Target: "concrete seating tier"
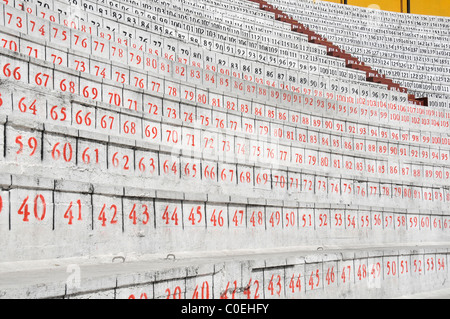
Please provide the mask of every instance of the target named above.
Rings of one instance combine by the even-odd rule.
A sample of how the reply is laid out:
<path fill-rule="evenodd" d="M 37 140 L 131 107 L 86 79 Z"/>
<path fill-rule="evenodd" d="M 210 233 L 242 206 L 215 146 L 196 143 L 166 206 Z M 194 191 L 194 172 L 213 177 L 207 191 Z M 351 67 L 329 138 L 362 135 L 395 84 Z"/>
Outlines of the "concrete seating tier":
<path fill-rule="evenodd" d="M 450 159 L 449 113 L 446 103 L 435 105 L 356 59 L 316 33 L 313 19 L 304 24 L 283 13 L 285 2 L 245 1 L 156 2 L 122 1 L 42 2 L 13 0 L 0 5 L 0 243 L 4 249 L 0 263 L 0 297 L 5 298 L 77 298 L 186 299 L 335 298 L 388 298 L 447 289 L 450 222 Z M 437 25 L 434 39 L 446 37 Z M 431 54 L 445 58 L 437 47 Z"/>

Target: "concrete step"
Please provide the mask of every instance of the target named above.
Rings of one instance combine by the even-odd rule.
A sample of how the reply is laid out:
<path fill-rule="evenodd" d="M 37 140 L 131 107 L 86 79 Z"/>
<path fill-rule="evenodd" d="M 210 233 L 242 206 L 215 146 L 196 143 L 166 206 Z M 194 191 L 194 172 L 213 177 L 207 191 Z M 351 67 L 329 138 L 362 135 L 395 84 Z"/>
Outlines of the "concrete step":
<path fill-rule="evenodd" d="M 398 298 L 399 299 L 450 299 L 450 288 L 445 288 L 447 289 L 442 289 L 426 292 L 413 294 L 411 295 L 405 295 Z"/>
<path fill-rule="evenodd" d="M 399 247 L 356 247 L 352 248 L 332 247 L 323 247 L 318 250 L 294 249 L 289 250 L 227 251 L 200 254 L 161 254 L 132 259 L 117 255 L 103 256 L 96 259 L 62 259 L 28 262 L 0 263 L 0 298 L 94 298 L 117 299 L 131 298 L 160 299 L 217 299 L 221 298 L 236 299 L 254 299 L 339 298 L 393 298 L 445 296 L 450 286 L 447 280 L 449 255 L 448 245 L 431 246 Z M 436 292 L 444 287 L 447 291 Z"/>

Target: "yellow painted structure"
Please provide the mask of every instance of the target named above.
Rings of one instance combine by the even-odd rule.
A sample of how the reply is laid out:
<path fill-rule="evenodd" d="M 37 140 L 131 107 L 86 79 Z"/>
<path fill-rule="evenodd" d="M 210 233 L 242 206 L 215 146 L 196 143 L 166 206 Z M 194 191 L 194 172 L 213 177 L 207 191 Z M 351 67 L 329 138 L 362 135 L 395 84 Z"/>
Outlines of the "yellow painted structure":
<path fill-rule="evenodd" d="M 450 16 L 450 0 L 410 0 L 411 13 L 416 14 L 430 15 L 441 16 Z M 362 7 L 370 7 L 383 10 L 396 12 L 400 12 L 407 13 L 407 0 L 347 0 L 347 4 Z M 344 0 L 324 0 L 327 1 L 337 3 L 344 3 Z"/>

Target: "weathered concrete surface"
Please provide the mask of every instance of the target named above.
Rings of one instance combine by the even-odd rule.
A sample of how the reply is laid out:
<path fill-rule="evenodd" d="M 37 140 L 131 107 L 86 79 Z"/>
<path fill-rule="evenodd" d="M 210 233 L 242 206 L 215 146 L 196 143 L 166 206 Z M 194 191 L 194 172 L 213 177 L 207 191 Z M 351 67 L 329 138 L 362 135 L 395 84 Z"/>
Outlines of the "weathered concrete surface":
<path fill-rule="evenodd" d="M 5 249 L 0 259 L 0 297 L 5 298 L 262 298 L 387 298 L 444 288 L 448 281 L 448 262 L 450 181 L 448 128 L 419 124 L 438 120 L 448 124 L 448 117 L 425 112 L 412 121 L 397 123 L 402 111 L 390 108 L 372 117 L 366 115 L 371 108 L 349 102 L 336 103 L 334 112 L 319 107 L 337 100 L 279 90 L 262 84 L 254 95 L 239 89 L 255 83 L 237 79 L 146 53 L 160 68 L 148 70 L 153 63 L 137 64 L 125 56 L 113 56 L 117 43 L 70 29 L 70 40 L 58 38 L 49 28 L 58 24 L 36 17 L 39 6 L 24 4 L 31 12 L 11 8 L 23 3 L 11 0 L 8 5 L 0 4 L 0 18 L 2 42 L 0 65 L 0 187 L 0 246 Z M 197 50 L 196 46 L 164 37 L 163 42 L 182 50 Z M 45 24 L 48 32 L 40 33 L 17 22 L 24 20 Z M 328 62 L 324 49 L 303 42 Z M 387 91 L 381 84 L 370 87 L 371 96 Z M 266 68 L 274 74 L 288 75 L 286 68 Z M 93 41 L 102 41 L 107 51 L 98 53 Z M 303 78 L 307 84 L 324 80 L 313 75 Z M 238 64 L 246 59 L 229 56 L 226 63 Z M 183 68 L 189 76 L 165 71 Z M 131 32 L 137 30 L 118 22 L 117 26 Z M 388 98 L 408 98 L 391 91 Z M 95 75 L 96 67 L 109 76 Z M 215 84 L 205 79 L 217 76 Z M 111 20 L 101 18 L 107 27 Z M 350 88 L 336 81 L 339 88 Z M 320 84 L 330 84 L 331 78 Z"/>
<path fill-rule="evenodd" d="M 390 298 L 414 296 L 414 294 L 429 291 L 440 290 L 447 286 L 448 267 L 441 268 L 441 262 L 447 264 L 449 257 L 448 249 L 434 246 L 421 249 L 392 247 L 388 250 L 381 248 L 375 250 L 365 249 L 328 249 L 317 251 L 294 250 L 288 251 L 275 250 L 271 252 L 249 252 L 241 251 L 239 255 L 228 252 L 217 253 L 213 256 L 209 253 L 194 257 L 190 254 L 169 255 L 145 260 L 127 260 L 119 256 L 105 256 L 95 264 L 92 259 L 52 260 L 31 263 L 27 262 L 5 263 L 1 264 L 0 283 L 0 297 L 5 298 L 157 298 L 205 299 L 225 297 L 234 298 Z M 424 268 L 417 269 L 418 263 Z M 434 263 L 433 270 L 430 262 Z"/>
<path fill-rule="evenodd" d="M 411 295 L 406 295 L 398 298 L 405 299 L 450 299 L 450 289 L 446 288 L 448 289 L 444 289 L 427 292 L 419 293 Z"/>

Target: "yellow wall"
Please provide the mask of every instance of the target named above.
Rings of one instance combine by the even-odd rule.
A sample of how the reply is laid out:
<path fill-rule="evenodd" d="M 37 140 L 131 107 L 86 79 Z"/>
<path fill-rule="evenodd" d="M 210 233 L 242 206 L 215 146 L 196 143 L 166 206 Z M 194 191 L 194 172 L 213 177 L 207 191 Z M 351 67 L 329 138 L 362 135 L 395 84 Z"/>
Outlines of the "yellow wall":
<path fill-rule="evenodd" d="M 430 0 L 426 1 L 420 0 L 411 0 L 411 13 L 417 14 L 434 15 L 446 16 L 450 16 L 450 4 L 448 0 Z"/>
<path fill-rule="evenodd" d="M 432 15 L 443 16 L 450 16 L 450 0 L 411 0 L 411 13 L 416 14 Z M 375 5 L 374 8 L 378 8 L 382 10 L 407 13 L 407 0 L 348 0 L 346 4 L 353 5 L 363 7 L 367 7 Z M 325 0 L 327 1 L 337 3 L 344 3 L 344 0 Z"/>
<path fill-rule="evenodd" d="M 374 6 L 374 8 L 389 11 L 401 12 L 401 1 L 383 0 L 348 0 L 347 4 L 363 7 L 367 7 L 375 5 L 379 6 L 377 7 Z"/>

